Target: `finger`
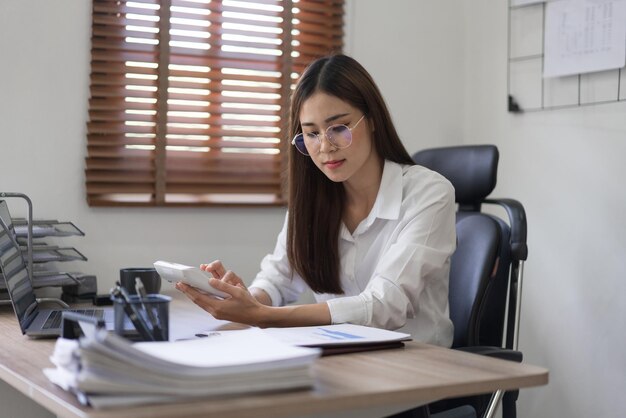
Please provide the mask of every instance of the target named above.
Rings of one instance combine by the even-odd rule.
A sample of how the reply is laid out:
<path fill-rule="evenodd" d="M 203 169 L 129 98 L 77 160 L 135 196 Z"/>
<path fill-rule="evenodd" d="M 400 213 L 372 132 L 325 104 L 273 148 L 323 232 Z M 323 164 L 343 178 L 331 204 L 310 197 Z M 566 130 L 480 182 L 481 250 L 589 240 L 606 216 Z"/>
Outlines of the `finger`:
<path fill-rule="evenodd" d="M 177 282 L 175 285 L 175 288 L 183 293 L 191 299 L 193 299 L 193 297 L 197 296 L 196 293 L 200 293 L 194 288 L 186 284 L 181 282 Z"/>
<path fill-rule="evenodd" d="M 218 299 L 199 290 L 193 287 L 181 282 L 177 282 L 175 287 L 182 292 L 193 302 L 202 308 L 206 310 L 211 313 L 212 309 L 214 308 L 213 303 L 218 300 Z"/>
<path fill-rule="evenodd" d="M 225 275 L 226 271 L 225 267 L 219 259 L 208 264 L 201 264 L 200 269 L 206 271 L 210 272 L 213 276 L 217 278 L 221 278 Z"/>
<path fill-rule="evenodd" d="M 245 286 L 243 283 L 242 279 L 233 272 L 229 270 L 225 274 L 221 279 L 221 280 L 234 286 L 241 285 Z"/>
<path fill-rule="evenodd" d="M 209 284 L 215 289 L 223 291 L 231 296 L 237 296 L 242 289 L 237 286 L 215 278 L 209 279 Z"/>

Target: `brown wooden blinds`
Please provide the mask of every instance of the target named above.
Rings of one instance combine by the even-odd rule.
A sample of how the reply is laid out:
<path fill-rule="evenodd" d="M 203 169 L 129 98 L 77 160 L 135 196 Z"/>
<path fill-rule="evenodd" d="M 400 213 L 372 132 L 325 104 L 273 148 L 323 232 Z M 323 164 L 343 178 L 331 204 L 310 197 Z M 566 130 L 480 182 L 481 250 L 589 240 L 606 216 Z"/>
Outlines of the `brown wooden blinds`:
<path fill-rule="evenodd" d="M 284 133 L 290 91 L 299 74 L 311 60 L 342 49 L 343 29 L 343 0 L 258 1 L 198 0 L 93 0 L 92 63 L 86 166 L 87 203 L 92 206 L 137 205 L 192 205 L 237 204 L 273 205 L 284 203 L 281 177 L 286 163 L 285 150 L 289 143 Z"/>

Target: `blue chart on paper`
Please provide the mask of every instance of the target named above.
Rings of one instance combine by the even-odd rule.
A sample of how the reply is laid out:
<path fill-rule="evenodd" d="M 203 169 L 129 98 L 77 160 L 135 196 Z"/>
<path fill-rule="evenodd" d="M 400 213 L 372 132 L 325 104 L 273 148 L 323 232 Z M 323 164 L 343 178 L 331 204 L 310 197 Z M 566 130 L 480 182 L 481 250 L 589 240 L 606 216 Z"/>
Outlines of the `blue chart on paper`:
<path fill-rule="evenodd" d="M 342 341 L 349 340 L 354 340 L 363 339 L 364 337 L 343 332 L 331 330 L 323 328 L 318 328 L 317 332 L 314 332 L 315 335 L 329 339 Z"/>

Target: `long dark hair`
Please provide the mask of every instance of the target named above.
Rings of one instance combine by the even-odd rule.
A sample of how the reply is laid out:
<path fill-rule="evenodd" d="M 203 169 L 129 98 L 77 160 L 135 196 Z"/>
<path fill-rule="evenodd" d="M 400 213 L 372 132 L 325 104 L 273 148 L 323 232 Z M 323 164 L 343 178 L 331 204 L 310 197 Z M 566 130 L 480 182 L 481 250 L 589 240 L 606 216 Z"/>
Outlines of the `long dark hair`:
<path fill-rule="evenodd" d="M 310 157 L 301 154 L 291 145 L 289 155 L 289 183 L 287 252 L 289 261 L 293 269 L 300 274 L 312 290 L 317 293 L 344 294 L 339 279 L 340 264 L 339 255 L 339 234 L 345 202 L 344 184 L 331 181 L 316 167 Z M 369 125 L 374 127 L 373 136 L 374 146 L 380 158 L 403 164 L 415 164 L 400 140 L 380 91 L 367 71 L 354 59 L 344 55 L 332 55 L 315 60 L 306 69 L 300 78 L 291 99 L 289 141 L 301 131 L 299 116 L 303 103 L 315 93 L 320 92 L 336 97 L 358 109 L 366 115 Z"/>

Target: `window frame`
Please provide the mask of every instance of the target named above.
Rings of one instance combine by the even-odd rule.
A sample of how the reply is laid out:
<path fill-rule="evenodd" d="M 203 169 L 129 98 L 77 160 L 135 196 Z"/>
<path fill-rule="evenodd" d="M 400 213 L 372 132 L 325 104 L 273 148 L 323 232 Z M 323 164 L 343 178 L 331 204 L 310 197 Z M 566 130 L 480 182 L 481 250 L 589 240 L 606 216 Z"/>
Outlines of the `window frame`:
<path fill-rule="evenodd" d="M 190 0 L 93 0 L 91 75 L 85 180 L 87 202 L 89 206 L 278 206 L 286 205 L 286 184 L 287 152 L 291 138 L 286 138 L 290 94 L 296 79 L 310 61 L 320 56 L 342 51 L 343 45 L 343 0 L 235 0 L 212 0 L 207 3 L 194 3 Z M 245 36 L 247 31 L 230 29 L 230 33 L 243 33 L 239 40 L 225 40 L 226 27 L 238 10 L 250 10 L 255 3 L 271 7 L 254 13 L 275 23 L 280 15 L 280 34 L 273 37 L 281 42 L 272 50 L 264 37 Z M 192 44 L 208 49 L 199 51 L 177 47 L 190 39 L 184 23 L 190 12 L 203 13 L 206 9 L 208 42 Z M 144 8 L 150 20 L 139 23 L 137 40 L 129 42 L 131 11 Z M 203 61 L 211 77 L 176 77 L 174 67 L 196 68 Z M 239 82 L 244 96 L 235 99 L 224 99 L 229 90 L 226 81 Z M 258 96 L 278 97 L 270 110 L 246 110 L 245 106 L 262 107 L 273 99 L 251 99 L 258 90 Z M 176 102 L 196 103 L 186 97 L 206 105 L 206 110 L 195 112 L 188 106 L 172 104 Z M 230 112 L 224 108 L 228 100 L 244 107 Z M 210 98 L 203 102 L 188 92 L 201 91 Z M 227 75 L 226 69 L 248 72 L 253 75 Z M 206 89 L 193 80 L 208 80 Z M 142 64 L 131 70 L 127 65 L 136 61 Z M 200 4 L 197 9 L 180 8 L 191 4 Z M 240 52 L 250 44 L 255 52 Z M 180 88 L 185 82 L 195 87 L 189 89 Z M 226 121 L 226 114 L 238 122 Z M 127 81 L 130 74 L 135 81 Z M 193 117 L 197 113 L 208 116 Z"/>

